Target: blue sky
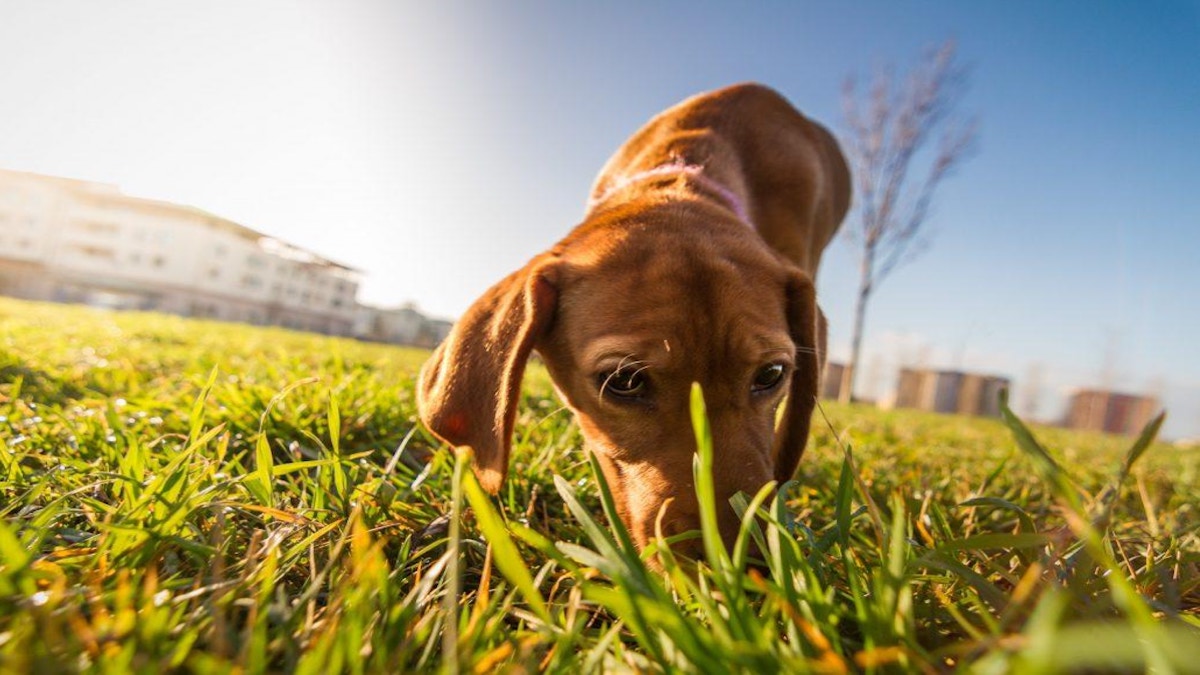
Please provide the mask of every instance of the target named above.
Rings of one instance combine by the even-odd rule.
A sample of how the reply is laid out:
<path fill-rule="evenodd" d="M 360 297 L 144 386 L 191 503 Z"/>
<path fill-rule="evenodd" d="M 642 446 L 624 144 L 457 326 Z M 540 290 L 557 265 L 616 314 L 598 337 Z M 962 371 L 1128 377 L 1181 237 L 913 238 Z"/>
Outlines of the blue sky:
<path fill-rule="evenodd" d="M 747 79 L 769 83 L 836 132 L 841 131 L 839 92 L 845 76 L 910 65 L 923 48 L 954 37 L 973 77 L 962 107 L 982 120 L 979 153 L 944 185 L 929 225 L 935 234 L 930 252 L 886 281 L 870 307 L 864 385 L 882 394 L 897 367 L 912 364 L 983 369 L 1014 377 L 1018 410 L 1029 403 L 1033 370 L 1039 373 L 1037 417 L 1057 417 L 1069 387 L 1104 384 L 1162 395 L 1170 408 L 1169 436 L 1200 435 L 1200 361 L 1197 357 L 1200 233 L 1200 9 L 1196 3 L 999 2 L 525 3 L 287 2 L 0 2 L 0 166 L 116 183 L 130 193 L 191 203 L 364 269 L 363 300 L 391 305 L 412 299 L 432 313 L 453 317 L 487 286 L 562 236 L 580 218 L 591 179 L 610 153 L 650 115 L 693 93 Z M 834 243 L 823 266 L 819 292 L 830 319 L 833 356 L 846 353 L 856 266 L 845 242 Z"/>

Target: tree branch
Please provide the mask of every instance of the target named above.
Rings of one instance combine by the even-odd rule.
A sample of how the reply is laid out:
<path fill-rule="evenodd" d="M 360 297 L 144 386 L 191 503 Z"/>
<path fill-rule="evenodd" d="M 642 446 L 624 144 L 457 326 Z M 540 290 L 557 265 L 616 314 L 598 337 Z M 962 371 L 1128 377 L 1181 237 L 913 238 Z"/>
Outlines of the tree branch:
<path fill-rule="evenodd" d="M 924 230 L 938 187 L 974 149 L 979 127 L 975 119 L 961 124 L 953 115 L 967 84 L 967 72 L 955 63 L 956 44 L 950 40 L 936 49 L 929 50 L 899 87 L 890 69 L 879 69 L 865 90 L 860 92 L 855 78 L 847 78 L 842 89 L 842 106 L 848 132 L 842 141 L 853 171 L 859 219 L 844 228 L 844 235 L 858 253 L 860 268 L 859 300 L 862 304 L 894 270 L 928 250 L 930 239 Z M 864 311 L 856 309 L 850 373 L 858 360 L 858 346 Z M 929 155 L 926 148 L 936 135 L 939 141 L 924 172 L 916 170 L 917 161 Z M 917 173 L 924 173 L 918 181 L 913 179 Z"/>

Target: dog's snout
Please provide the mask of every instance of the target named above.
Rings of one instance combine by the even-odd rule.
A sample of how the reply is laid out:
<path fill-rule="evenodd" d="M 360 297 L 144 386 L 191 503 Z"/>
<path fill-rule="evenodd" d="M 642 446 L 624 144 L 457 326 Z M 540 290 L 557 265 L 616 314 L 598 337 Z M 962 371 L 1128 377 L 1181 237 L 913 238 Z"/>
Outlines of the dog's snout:
<path fill-rule="evenodd" d="M 694 559 L 701 559 L 706 555 L 701 534 L 702 522 L 698 507 L 690 508 L 673 508 L 677 505 L 672 503 L 667 506 L 666 516 L 640 535 L 644 544 L 657 539 L 659 535 L 671 542 L 672 553 Z M 741 520 L 729 502 L 729 498 L 718 497 L 716 513 L 717 517 L 717 528 L 726 551 L 732 552 L 740 531 Z M 757 556 L 757 548 L 751 551 L 752 556 Z"/>
<path fill-rule="evenodd" d="M 671 547 L 673 553 L 692 559 L 698 559 L 703 557 L 704 551 L 700 531 L 700 522 L 698 514 L 682 514 L 663 523 L 661 528 L 662 534 L 667 540 L 672 540 Z"/>
<path fill-rule="evenodd" d="M 698 515 L 694 514 L 689 514 L 685 515 L 679 515 L 663 523 L 662 528 L 664 537 L 670 537 L 686 533 L 686 532 L 699 529 L 700 523 Z"/>

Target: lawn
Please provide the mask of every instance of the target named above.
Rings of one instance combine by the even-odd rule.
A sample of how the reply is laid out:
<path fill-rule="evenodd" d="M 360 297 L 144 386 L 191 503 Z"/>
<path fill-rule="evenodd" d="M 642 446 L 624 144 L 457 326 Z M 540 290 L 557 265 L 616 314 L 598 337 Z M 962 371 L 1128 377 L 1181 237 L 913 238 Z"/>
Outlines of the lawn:
<path fill-rule="evenodd" d="M 424 352 L 289 332 L 146 314 L 108 312 L 0 299 L 0 670 L 4 672 L 622 672 L 998 672 L 1123 671 L 1199 672 L 1200 642 L 1200 452 L 1160 444 L 974 419 L 824 404 L 798 475 L 778 500 L 749 494 L 736 505 L 746 513 L 744 538 L 758 541 L 766 562 L 747 567 L 742 546 L 729 553 L 709 538 L 706 559 L 648 568 L 605 514 L 612 511 L 571 420 L 538 370 L 528 378 L 509 480 L 498 499 L 482 495 L 462 458 L 437 444 L 416 422 L 414 379 Z M 708 445 L 700 415 L 698 490 L 703 491 Z M 701 494 L 708 515 L 718 507 Z"/>

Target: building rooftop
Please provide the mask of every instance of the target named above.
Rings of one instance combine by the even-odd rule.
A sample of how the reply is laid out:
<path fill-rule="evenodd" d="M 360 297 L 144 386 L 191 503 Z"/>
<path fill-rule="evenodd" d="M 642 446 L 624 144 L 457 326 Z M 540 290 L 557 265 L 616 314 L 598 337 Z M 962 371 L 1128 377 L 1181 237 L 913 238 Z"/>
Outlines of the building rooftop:
<path fill-rule="evenodd" d="M 128 206 L 144 209 L 161 209 L 175 213 L 186 212 L 206 222 L 208 226 L 226 231 L 257 243 L 268 253 L 296 262 L 336 269 L 350 275 L 360 275 L 362 270 L 340 263 L 298 246 L 286 242 L 200 208 L 193 206 L 125 194 L 117 185 L 6 169 L 0 169 L 0 182 L 29 181 L 55 185 L 73 192 L 77 197 L 90 200 L 116 202 Z"/>

